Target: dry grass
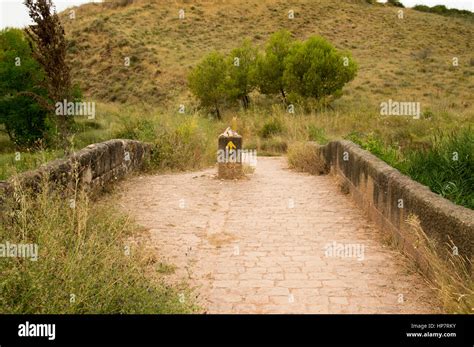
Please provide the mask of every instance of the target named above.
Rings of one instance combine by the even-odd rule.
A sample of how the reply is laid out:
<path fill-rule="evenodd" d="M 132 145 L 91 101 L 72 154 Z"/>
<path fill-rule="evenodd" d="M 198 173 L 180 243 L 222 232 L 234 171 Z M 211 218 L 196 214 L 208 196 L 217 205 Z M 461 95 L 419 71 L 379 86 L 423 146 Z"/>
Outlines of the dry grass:
<path fill-rule="evenodd" d="M 425 233 L 421 227 L 419 219 L 412 214 L 407 220 L 410 225 L 416 240 L 416 247 L 424 259 L 429 265 L 430 273 L 422 273 L 430 284 L 435 288 L 442 304 L 444 312 L 453 313 L 474 313 L 474 284 L 470 269 L 472 265 L 468 259 L 460 254 L 458 256 L 453 250 L 453 244 L 443 245 L 446 249 L 446 253 L 438 248 L 434 243 Z M 444 257 L 442 254 L 448 254 Z"/>
<path fill-rule="evenodd" d="M 44 182 L 41 193 L 34 195 L 18 185 L 12 199 L 5 203 L 13 208 L 2 211 L 5 215 L 0 218 L 0 240 L 14 244 L 37 244 L 37 261 L 19 257 L 10 257 L 0 260 L 0 313 L 60 314 L 111 313 L 188 313 L 198 309 L 191 300 L 180 302 L 180 294 L 192 297 L 191 292 L 185 283 L 169 285 L 163 277 L 163 267 L 156 268 L 156 253 L 136 238 L 143 233 L 128 217 L 116 209 L 113 201 L 92 202 L 86 194 L 78 191 L 73 205 L 68 198 L 52 192 L 48 193 L 51 189 Z"/>
<path fill-rule="evenodd" d="M 206 237 L 209 243 L 213 246 L 217 248 L 221 248 L 222 246 L 230 243 L 236 240 L 235 236 L 227 232 L 221 232 L 217 233 L 207 233 Z"/>
<path fill-rule="evenodd" d="M 295 169 L 317 175 L 327 173 L 328 169 L 326 164 L 324 160 L 320 155 L 315 144 L 307 143 L 294 143 L 289 147 L 288 152 L 288 163 L 290 167 Z"/>

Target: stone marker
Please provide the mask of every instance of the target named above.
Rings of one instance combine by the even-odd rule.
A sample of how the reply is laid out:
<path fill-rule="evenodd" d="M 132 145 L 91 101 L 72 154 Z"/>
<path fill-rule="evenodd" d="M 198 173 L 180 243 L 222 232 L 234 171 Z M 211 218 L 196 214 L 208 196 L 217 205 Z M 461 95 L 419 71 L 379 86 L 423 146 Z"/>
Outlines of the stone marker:
<path fill-rule="evenodd" d="M 242 137 L 235 131 L 228 127 L 218 138 L 218 151 L 217 155 L 218 169 L 218 177 L 224 179 L 232 179 L 239 178 L 243 175 L 242 162 Z"/>

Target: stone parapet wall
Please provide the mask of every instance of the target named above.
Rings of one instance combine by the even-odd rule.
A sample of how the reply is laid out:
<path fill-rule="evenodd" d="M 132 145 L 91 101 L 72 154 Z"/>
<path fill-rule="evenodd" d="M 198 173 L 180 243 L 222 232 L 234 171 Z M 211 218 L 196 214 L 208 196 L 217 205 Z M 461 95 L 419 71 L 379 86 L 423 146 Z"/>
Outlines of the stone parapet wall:
<path fill-rule="evenodd" d="M 52 183 L 54 188 L 73 190 L 79 187 L 91 192 L 98 192 L 111 183 L 122 178 L 130 172 L 141 168 L 150 157 L 151 145 L 133 140 L 115 139 L 101 143 L 93 144 L 72 154 L 66 158 L 55 160 L 43 165 L 37 169 L 20 174 L 7 181 L 0 181 L 0 196 L 9 194 L 15 184 L 19 184 L 24 188 L 38 191 L 45 180 Z"/>
<path fill-rule="evenodd" d="M 340 140 L 331 142 L 323 146 L 316 145 L 318 160 L 324 160 L 331 173 L 341 177 L 350 194 L 355 201 L 384 232 L 390 232 L 403 250 L 414 256 L 421 267 L 430 266 L 423 262 L 423 255 L 419 254 L 412 226 L 406 221 L 411 214 L 417 217 L 423 230 L 428 237 L 436 243 L 438 250 L 447 250 L 451 241 L 458 249 L 459 255 L 465 256 L 472 261 L 473 257 L 474 233 L 474 211 L 456 204 L 430 191 L 428 187 L 412 180 L 370 153 L 362 149 L 357 145 L 349 141 Z"/>

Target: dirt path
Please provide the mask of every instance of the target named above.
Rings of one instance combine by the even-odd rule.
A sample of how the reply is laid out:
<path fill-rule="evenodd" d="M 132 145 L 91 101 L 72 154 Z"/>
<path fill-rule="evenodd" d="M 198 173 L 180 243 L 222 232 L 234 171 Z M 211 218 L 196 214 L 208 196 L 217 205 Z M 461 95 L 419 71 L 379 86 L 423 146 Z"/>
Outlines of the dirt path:
<path fill-rule="evenodd" d="M 380 231 L 371 224 L 349 198 L 341 193 L 331 176 L 313 176 L 288 170 L 285 158 L 258 158 L 258 168 L 249 180 L 233 181 L 221 181 L 214 178 L 215 170 L 204 170 L 199 172 L 135 177 L 123 183 L 120 205 L 135 217 L 138 223 L 150 229 L 152 241 L 159 257 L 177 266 L 174 276 L 188 279 L 200 295 L 200 301 L 208 313 L 423 313 L 436 312 L 434 296 L 419 275 L 408 273 L 405 259 L 398 253 L 383 244 Z M 347 256 L 330 256 L 326 247 L 328 245 L 346 247 Z"/>

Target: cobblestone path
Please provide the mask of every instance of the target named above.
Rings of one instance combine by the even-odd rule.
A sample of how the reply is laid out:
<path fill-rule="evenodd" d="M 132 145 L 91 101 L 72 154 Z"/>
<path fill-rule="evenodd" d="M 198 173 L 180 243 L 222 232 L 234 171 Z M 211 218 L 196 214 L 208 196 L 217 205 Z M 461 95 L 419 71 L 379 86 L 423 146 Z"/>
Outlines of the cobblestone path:
<path fill-rule="evenodd" d="M 175 278 L 184 278 L 194 287 L 206 312 L 213 313 L 426 313 L 437 312 L 434 295 L 419 275 L 408 271 L 407 262 L 401 254 L 383 243 L 383 232 L 371 224 L 348 196 L 342 194 L 332 176 L 313 176 L 288 169 L 285 158 L 264 158 L 258 158 L 257 170 L 247 179 L 236 181 L 222 181 L 215 178 L 213 169 L 196 172 L 135 177 L 122 183 L 119 204 L 133 216 L 137 222 L 150 230 L 152 244 L 161 260 L 176 265 Z M 344 247 L 345 257 L 334 251 L 338 247 Z"/>

